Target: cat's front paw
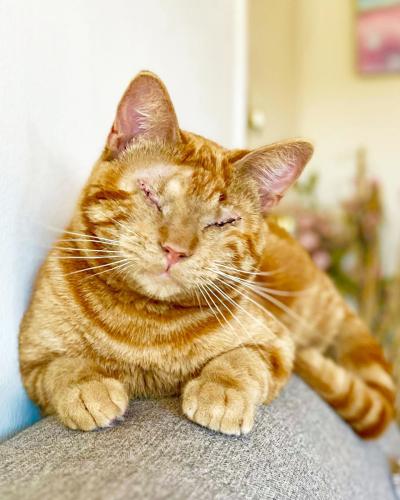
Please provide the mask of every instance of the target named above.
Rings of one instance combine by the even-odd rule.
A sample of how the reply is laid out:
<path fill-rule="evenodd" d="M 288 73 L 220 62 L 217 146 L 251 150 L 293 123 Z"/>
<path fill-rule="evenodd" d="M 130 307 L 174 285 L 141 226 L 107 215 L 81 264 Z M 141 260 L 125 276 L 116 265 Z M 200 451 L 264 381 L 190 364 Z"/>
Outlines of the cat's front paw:
<path fill-rule="evenodd" d="M 110 426 L 116 419 L 124 414 L 128 405 L 128 396 L 122 384 L 114 378 L 104 378 L 100 380 L 90 380 L 74 384 L 69 386 L 59 393 L 57 400 L 56 411 L 61 421 L 69 428 L 89 431 L 99 428 Z"/>
<path fill-rule="evenodd" d="M 200 377 L 191 381 L 185 386 L 182 397 L 182 408 L 185 415 L 191 420 L 204 427 L 227 434 L 234 435 L 246 434 L 252 429 L 254 422 L 254 417 L 256 406 L 255 402 L 244 389 L 234 388 L 219 382 L 211 381 Z"/>

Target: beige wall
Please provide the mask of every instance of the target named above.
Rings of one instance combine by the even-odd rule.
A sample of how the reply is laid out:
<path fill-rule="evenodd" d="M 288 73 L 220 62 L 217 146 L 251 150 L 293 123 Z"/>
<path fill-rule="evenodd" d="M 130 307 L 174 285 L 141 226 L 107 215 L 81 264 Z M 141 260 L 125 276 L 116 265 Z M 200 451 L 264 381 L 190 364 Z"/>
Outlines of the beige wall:
<path fill-rule="evenodd" d="M 323 201 L 330 203 L 346 195 L 352 189 L 351 180 L 354 170 L 356 152 L 359 147 L 366 147 L 370 171 L 378 177 L 384 185 L 388 224 L 385 230 L 385 253 L 388 262 L 394 260 L 394 250 L 399 241 L 400 187 L 400 76 L 361 77 L 354 68 L 353 0 L 250 0 L 250 12 L 257 13 L 249 18 L 258 28 L 249 27 L 252 54 L 250 58 L 250 103 L 265 105 L 268 116 L 269 127 L 279 124 L 276 130 L 257 135 L 251 132 L 249 140 L 253 143 L 279 135 L 301 135 L 313 139 L 317 150 L 310 166 L 321 173 L 320 196 Z M 264 49 L 254 48 L 255 44 L 270 44 L 278 35 L 266 34 L 265 30 L 272 30 L 287 38 L 284 44 L 276 44 Z M 279 85 L 274 78 L 269 84 L 269 78 L 263 67 L 268 57 L 269 74 L 285 79 L 278 94 Z M 262 88 L 259 79 L 252 79 L 258 72 L 263 75 Z M 258 39 L 253 38 L 254 32 L 258 33 Z"/>
<path fill-rule="evenodd" d="M 266 125 L 264 129 L 256 132 L 249 129 L 248 139 L 251 146 L 272 142 L 295 133 L 295 118 L 294 113 L 296 96 L 295 91 L 295 53 L 294 49 L 295 7 L 296 0 L 249 0 L 248 4 L 249 36 L 249 108 L 263 111 L 265 115 Z"/>

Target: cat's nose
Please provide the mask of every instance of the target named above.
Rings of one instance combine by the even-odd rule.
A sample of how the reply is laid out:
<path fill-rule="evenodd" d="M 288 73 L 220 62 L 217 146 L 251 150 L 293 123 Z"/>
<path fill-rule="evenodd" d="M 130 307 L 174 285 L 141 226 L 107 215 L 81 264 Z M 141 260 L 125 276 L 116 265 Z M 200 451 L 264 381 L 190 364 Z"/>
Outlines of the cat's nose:
<path fill-rule="evenodd" d="M 175 264 L 182 259 L 189 256 L 188 252 L 179 248 L 175 248 L 170 245 L 161 245 L 166 255 L 168 266 L 168 268 Z"/>

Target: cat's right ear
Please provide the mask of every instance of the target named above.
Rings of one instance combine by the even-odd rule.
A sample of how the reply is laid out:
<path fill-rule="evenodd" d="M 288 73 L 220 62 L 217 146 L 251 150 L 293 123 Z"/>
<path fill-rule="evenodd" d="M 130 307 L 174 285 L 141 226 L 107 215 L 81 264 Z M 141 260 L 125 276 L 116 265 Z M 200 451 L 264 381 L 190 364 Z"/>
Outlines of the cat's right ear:
<path fill-rule="evenodd" d="M 146 71 L 142 71 L 131 81 L 118 106 L 115 120 L 107 139 L 106 149 L 110 158 L 115 158 L 133 141 L 141 138 L 166 142 L 179 142 L 180 133 L 175 111 L 166 88 L 160 79 L 153 73 Z"/>

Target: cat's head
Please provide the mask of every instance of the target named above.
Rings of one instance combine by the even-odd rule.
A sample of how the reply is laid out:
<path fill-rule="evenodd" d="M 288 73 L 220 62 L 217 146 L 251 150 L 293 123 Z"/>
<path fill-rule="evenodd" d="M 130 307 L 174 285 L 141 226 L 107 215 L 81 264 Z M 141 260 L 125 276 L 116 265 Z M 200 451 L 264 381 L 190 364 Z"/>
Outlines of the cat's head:
<path fill-rule="evenodd" d="M 312 146 L 304 140 L 286 141 L 250 151 L 225 149 L 213 142 L 180 129 L 173 106 L 165 87 L 158 77 L 148 72 L 141 72 L 130 84 L 121 100 L 102 156 L 95 168 L 81 199 L 79 217 L 81 227 L 86 233 L 98 238 L 99 252 L 106 250 L 110 263 L 115 262 L 115 271 L 107 268 L 103 275 L 104 279 L 118 278 L 128 287 L 155 299 L 180 302 L 196 297 L 203 297 L 211 280 L 217 287 L 225 288 L 218 270 L 232 272 L 236 269 L 251 271 L 256 266 L 265 245 L 264 214 L 277 203 L 293 182 L 297 179 L 312 153 Z"/>

